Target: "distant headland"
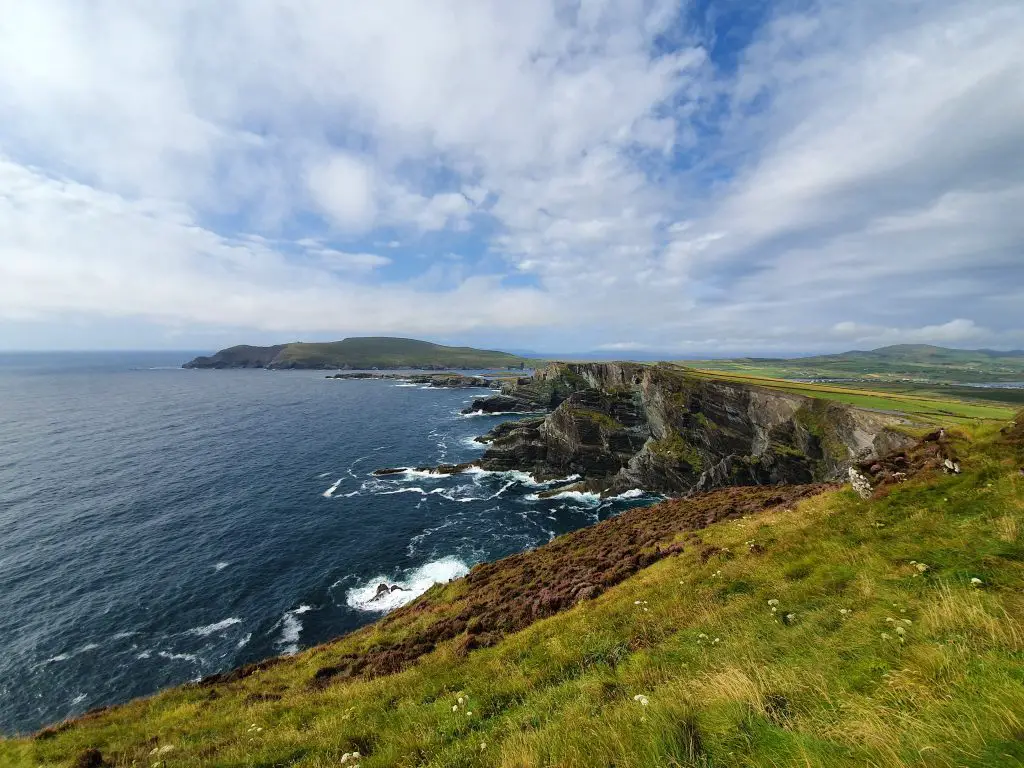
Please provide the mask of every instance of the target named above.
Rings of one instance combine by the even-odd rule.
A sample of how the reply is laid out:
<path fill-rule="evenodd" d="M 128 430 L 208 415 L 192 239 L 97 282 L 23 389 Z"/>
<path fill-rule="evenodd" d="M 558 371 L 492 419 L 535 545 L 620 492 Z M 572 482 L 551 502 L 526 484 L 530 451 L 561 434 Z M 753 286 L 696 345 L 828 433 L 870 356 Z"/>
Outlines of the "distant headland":
<path fill-rule="evenodd" d="M 353 337 L 334 342 L 314 343 L 298 342 L 269 346 L 240 345 L 224 349 L 211 356 L 200 356 L 184 364 L 182 368 L 203 369 L 264 368 L 269 369 L 366 370 L 424 369 L 429 370 L 515 368 L 522 369 L 537 362 L 504 352 L 463 347 L 451 347 L 413 339 L 386 337 Z"/>

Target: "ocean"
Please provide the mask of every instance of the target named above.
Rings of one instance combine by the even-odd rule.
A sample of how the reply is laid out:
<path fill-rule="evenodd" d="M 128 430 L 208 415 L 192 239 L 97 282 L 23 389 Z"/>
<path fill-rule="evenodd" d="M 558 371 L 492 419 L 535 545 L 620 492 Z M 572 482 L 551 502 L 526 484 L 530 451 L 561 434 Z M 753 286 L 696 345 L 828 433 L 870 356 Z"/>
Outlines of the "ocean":
<path fill-rule="evenodd" d="M 458 412 L 484 390 L 439 389 L 379 380 L 328 380 L 322 371 L 185 371 L 178 367 L 195 353 L 160 353 L 0 354 L 0 734 L 23 733 L 96 707 L 114 704 L 257 660 L 316 645 L 364 625 L 440 582 L 463 575 L 474 564 L 522 551 L 651 499 L 642 497 L 604 501 L 584 495 L 538 500 L 539 485 L 524 473 L 372 476 L 373 469 L 469 461 L 484 449 L 471 439 L 510 417 L 464 416 Z M 405 587 L 380 601 L 371 601 L 379 582 Z"/>

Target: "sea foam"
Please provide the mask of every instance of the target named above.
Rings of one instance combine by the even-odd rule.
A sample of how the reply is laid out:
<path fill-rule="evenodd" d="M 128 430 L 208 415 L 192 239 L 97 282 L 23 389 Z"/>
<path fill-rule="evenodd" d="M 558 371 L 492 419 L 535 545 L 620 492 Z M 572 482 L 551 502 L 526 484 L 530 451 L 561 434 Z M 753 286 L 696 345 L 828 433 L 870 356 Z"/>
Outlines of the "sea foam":
<path fill-rule="evenodd" d="M 374 577 L 361 585 L 350 589 L 346 595 L 346 605 L 356 610 L 379 613 L 385 613 L 408 603 L 425 592 L 436 583 L 444 583 L 469 573 L 469 567 L 463 562 L 452 555 L 426 564 L 409 572 L 404 578 L 396 579 L 383 576 Z M 382 583 L 398 586 L 401 590 L 392 591 L 377 600 L 372 599 L 376 596 L 378 587 Z"/>

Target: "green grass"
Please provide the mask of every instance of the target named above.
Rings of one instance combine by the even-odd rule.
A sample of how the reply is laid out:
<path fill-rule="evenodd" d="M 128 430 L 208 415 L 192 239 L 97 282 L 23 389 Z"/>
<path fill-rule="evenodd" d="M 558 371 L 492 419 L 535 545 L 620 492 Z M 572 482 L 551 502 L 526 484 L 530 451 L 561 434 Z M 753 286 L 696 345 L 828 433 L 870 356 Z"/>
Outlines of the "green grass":
<path fill-rule="evenodd" d="M 908 381 L 940 383 L 946 382 L 975 383 L 1024 381 L 1024 352 L 997 352 L 986 350 L 962 350 L 923 345 L 898 345 L 865 352 L 856 352 L 790 359 L 748 358 L 725 360 L 691 361 L 687 363 L 696 367 L 743 373 L 758 376 L 785 378 L 835 378 L 897 382 Z"/>
<path fill-rule="evenodd" d="M 363 768 L 387 766 L 651 766 L 1010 766 L 1024 763 L 1024 477 L 1018 472 L 1024 453 L 1000 442 L 996 427 L 986 425 L 956 439 L 965 474 L 913 480 L 867 502 L 847 490 L 825 493 L 795 507 L 713 525 L 679 555 L 660 561 L 591 601 L 532 625 L 491 648 L 463 653 L 447 642 L 405 672 L 372 680 L 338 683 L 319 690 L 309 685 L 315 668 L 351 644 L 372 642 L 373 634 L 308 652 L 229 686 L 176 688 L 72 724 L 47 738 L 0 741 L 0 766 L 67 766 L 88 746 L 126 766 L 337 766 L 343 753 L 359 749 Z M 435 600 L 467 588 L 463 580 L 434 590 Z"/>
<path fill-rule="evenodd" d="M 1013 405 L 957 399 L 952 394 L 932 386 L 922 389 L 906 386 L 896 389 L 869 389 L 860 384 L 852 385 L 795 382 L 745 373 L 700 369 L 697 373 L 718 379 L 765 387 L 821 399 L 832 400 L 867 409 L 902 413 L 928 423 L 939 423 L 981 421 L 1005 421 L 1013 417 L 1016 409 Z"/>

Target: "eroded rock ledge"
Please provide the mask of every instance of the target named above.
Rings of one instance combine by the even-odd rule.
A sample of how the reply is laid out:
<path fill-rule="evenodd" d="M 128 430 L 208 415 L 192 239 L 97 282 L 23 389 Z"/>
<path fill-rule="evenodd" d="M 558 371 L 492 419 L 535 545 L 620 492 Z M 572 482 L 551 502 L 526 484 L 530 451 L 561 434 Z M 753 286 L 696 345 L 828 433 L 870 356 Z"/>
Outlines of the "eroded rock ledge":
<path fill-rule="evenodd" d="M 479 439 L 489 447 L 477 465 L 491 471 L 521 470 L 546 480 L 580 474 L 582 481 L 561 489 L 616 495 L 632 489 L 676 495 L 726 486 L 800 484 L 845 479 L 849 466 L 909 446 L 912 440 L 896 428 L 904 421 L 893 415 L 858 409 L 848 405 L 715 378 L 670 364 L 594 363 L 572 364 L 556 363 L 537 370 L 534 375 L 502 383 L 501 394 L 477 399 L 465 412 L 547 412 L 546 416 L 503 423 Z"/>

